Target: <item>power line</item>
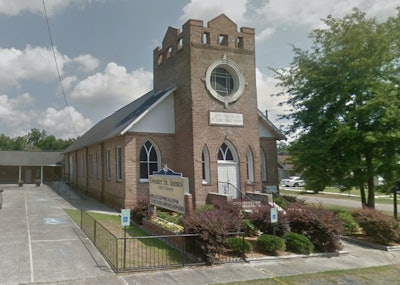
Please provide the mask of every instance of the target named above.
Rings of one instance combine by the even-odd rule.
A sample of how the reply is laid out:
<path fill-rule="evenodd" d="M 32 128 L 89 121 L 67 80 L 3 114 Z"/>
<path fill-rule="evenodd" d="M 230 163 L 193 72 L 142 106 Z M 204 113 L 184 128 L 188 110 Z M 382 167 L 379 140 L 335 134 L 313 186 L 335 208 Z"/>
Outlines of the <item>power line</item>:
<path fill-rule="evenodd" d="M 45 16 L 50 42 L 57 72 L 61 90 L 64 100 L 65 104 L 72 126 L 74 132 L 76 136 L 77 138 L 78 136 L 71 113 L 70 112 L 68 101 L 66 96 L 62 81 L 55 51 L 52 36 L 48 19 L 48 17 L 45 4 L 45 0 L 42 1 L 43 5 L 43 8 Z"/>

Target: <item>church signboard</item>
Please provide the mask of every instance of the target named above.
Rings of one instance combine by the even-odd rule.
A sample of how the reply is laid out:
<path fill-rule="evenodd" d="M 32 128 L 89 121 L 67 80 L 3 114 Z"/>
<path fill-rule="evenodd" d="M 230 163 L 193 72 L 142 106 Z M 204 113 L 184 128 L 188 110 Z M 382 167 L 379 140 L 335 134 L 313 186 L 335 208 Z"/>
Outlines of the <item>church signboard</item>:
<path fill-rule="evenodd" d="M 179 173 L 174 172 L 168 168 L 164 168 L 162 171 L 156 172 L 149 176 L 149 194 L 150 204 L 156 206 L 173 211 L 180 213 L 185 213 L 185 198 L 184 200 L 185 193 L 189 193 L 189 189 L 188 178 L 183 176 Z"/>

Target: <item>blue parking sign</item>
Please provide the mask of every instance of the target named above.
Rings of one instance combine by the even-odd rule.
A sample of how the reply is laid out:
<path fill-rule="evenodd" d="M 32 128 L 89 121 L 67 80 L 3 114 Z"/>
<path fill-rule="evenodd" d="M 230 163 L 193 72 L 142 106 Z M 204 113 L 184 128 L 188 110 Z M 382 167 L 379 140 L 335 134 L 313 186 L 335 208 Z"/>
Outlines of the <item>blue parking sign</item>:
<path fill-rule="evenodd" d="M 130 224 L 130 209 L 121 209 L 121 226 L 129 226 Z"/>
<path fill-rule="evenodd" d="M 278 221 L 278 209 L 276 208 L 271 208 L 271 223 L 277 223 Z"/>

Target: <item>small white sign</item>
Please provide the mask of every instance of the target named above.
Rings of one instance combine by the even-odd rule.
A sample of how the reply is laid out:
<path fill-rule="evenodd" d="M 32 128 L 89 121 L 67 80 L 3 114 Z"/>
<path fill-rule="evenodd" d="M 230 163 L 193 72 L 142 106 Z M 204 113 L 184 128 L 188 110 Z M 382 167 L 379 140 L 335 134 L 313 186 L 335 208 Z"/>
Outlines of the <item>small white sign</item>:
<path fill-rule="evenodd" d="M 130 209 L 121 209 L 121 226 L 130 226 Z"/>
<path fill-rule="evenodd" d="M 239 113 L 235 113 L 215 112 L 210 112 L 209 115 L 210 124 L 213 125 L 226 125 L 239 126 L 243 126 L 243 114 Z"/>
<path fill-rule="evenodd" d="M 271 223 L 277 223 L 278 221 L 278 209 L 276 208 L 271 208 Z"/>

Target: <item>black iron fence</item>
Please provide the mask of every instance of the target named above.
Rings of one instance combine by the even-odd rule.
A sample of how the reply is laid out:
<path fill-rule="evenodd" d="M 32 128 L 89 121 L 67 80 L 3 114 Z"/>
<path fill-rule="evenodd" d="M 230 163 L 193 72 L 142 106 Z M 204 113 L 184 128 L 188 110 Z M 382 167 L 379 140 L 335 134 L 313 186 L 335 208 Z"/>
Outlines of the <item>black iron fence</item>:
<path fill-rule="evenodd" d="M 203 254 L 197 239 L 199 235 L 195 234 L 184 234 L 152 236 L 138 236 L 118 237 L 112 233 L 87 212 L 81 211 L 81 229 L 99 250 L 115 272 L 135 271 L 181 267 L 204 264 L 203 258 Z M 236 262 L 243 261 L 244 257 L 236 254 L 232 254 L 227 251 L 223 254 L 219 254 L 215 263 Z M 238 233 L 234 235 L 239 235 L 242 233 Z"/>

